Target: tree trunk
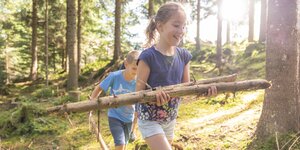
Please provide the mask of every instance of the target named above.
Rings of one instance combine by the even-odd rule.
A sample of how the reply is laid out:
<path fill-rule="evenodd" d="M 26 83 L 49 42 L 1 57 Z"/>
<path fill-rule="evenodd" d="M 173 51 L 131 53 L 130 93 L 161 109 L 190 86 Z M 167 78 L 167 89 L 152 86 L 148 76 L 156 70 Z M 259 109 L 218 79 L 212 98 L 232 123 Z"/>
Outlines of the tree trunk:
<path fill-rule="evenodd" d="M 46 76 L 46 85 L 47 87 L 49 82 L 48 79 L 48 73 L 49 75 L 48 66 L 48 56 L 49 58 L 48 53 L 48 0 L 45 0 L 45 9 L 46 7 L 45 12 L 45 52 L 46 60 L 45 58 L 46 73 L 45 72 Z"/>
<path fill-rule="evenodd" d="M 62 60 L 61 64 L 62 62 L 62 67 L 64 71 L 67 71 L 68 69 L 68 53 L 66 48 L 63 48 L 62 51 Z M 64 44 L 64 47 L 66 47 L 66 44 Z"/>
<path fill-rule="evenodd" d="M 221 9 L 222 11 L 221 7 L 223 2 L 223 0 L 219 0 L 217 1 L 218 9 L 218 20 L 217 37 L 217 51 L 216 56 L 217 58 L 216 63 L 217 61 L 216 65 L 219 70 L 219 75 L 221 75 L 222 71 L 222 20 Z"/>
<path fill-rule="evenodd" d="M 231 29 L 230 25 L 230 21 L 228 19 L 227 21 L 227 25 L 226 38 L 226 43 L 229 44 L 231 43 L 230 34 L 230 27 Z"/>
<path fill-rule="evenodd" d="M 10 84 L 11 81 L 10 76 L 10 71 L 11 73 L 10 68 L 10 63 L 11 59 L 10 61 L 11 55 L 10 57 L 9 49 L 6 43 L 5 46 L 5 69 L 6 73 L 5 71 L 6 76 L 6 80 L 5 84 Z M 8 38 L 7 41 L 9 41 Z"/>
<path fill-rule="evenodd" d="M 299 120 L 300 116 L 299 109 L 299 45 L 298 40 L 300 27 L 299 23 L 299 0 L 280 1 L 276 0 L 269 0 L 268 7 L 268 24 L 266 58 L 266 79 L 272 82 L 273 85 L 271 89 L 266 90 L 262 113 L 258 124 L 256 133 L 259 141 L 265 141 L 268 137 L 273 136 L 277 133 L 280 135 L 299 131 Z"/>
<path fill-rule="evenodd" d="M 78 0 L 78 6 L 77 15 L 78 19 L 77 28 L 77 44 L 78 60 L 78 74 L 80 74 L 81 70 L 81 13 L 82 15 L 81 8 L 81 0 Z"/>
<path fill-rule="evenodd" d="M 115 41 L 114 48 L 114 54 L 113 59 L 115 63 L 118 59 L 119 59 L 121 50 L 121 42 L 120 38 L 121 34 L 121 0 L 116 0 L 115 3 L 115 39 L 114 43 Z"/>
<path fill-rule="evenodd" d="M 163 90 L 172 97 L 177 97 L 189 95 L 196 95 L 194 94 L 205 96 L 209 87 L 213 86 L 217 86 L 218 93 L 229 92 L 234 92 L 247 90 L 251 90 L 264 89 L 270 87 L 270 83 L 265 80 L 250 80 L 246 81 L 232 82 L 227 83 L 223 82 L 219 83 L 215 83 L 199 85 L 199 84 L 187 86 L 172 86 L 171 88 L 167 86 L 165 87 L 157 88 L 154 90 L 147 90 L 130 93 L 115 96 L 117 97 L 111 96 L 101 97 L 96 101 L 84 101 L 57 106 L 46 109 L 48 113 L 60 111 L 73 112 L 83 112 L 98 109 L 102 109 L 116 107 L 138 103 L 152 102 L 156 102 L 156 94 L 161 90 Z"/>
<path fill-rule="evenodd" d="M 248 42 L 253 42 L 254 40 L 254 11 L 255 7 L 254 4 L 255 6 L 255 1 L 253 0 L 249 0 L 249 25 L 248 38 Z"/>
<path fill-rule="evenodd" d="M 267 0 L 261 0 L 261 9 L 260 24 L 260 31 L 259 38 L 259 42 L 265 42 L 266 38 L 266 29 L 267 15 L 266 17 L 267 9 Z"/>
<path fill-rule="evenodd" d="M 33 81 L 37 79 L 38 60 L 37 53 L 37 18 L 37 0 L 32 0 L 32 32 L 31 55 L 31 65 L 30 74 L 29 78 Z"/>
<path fill-rule="evenodd" d="M 150 19 L 154 14 L 154 1 L 153 0 L 149 0 L 148 3 L 149 3 L 148 12 L 148 18 Z"/>
<path fill-rule="evenodd" d="M 53 64 L 53 71 L 56 72 L 56 52 L 57 50 L 53 49 L 53 52 L 51 56 L 51 59 L 52 59 L 52 64 Z M 50 41 L 51 41 L 51 38 Z M 50 61 L 51 62 L 51 61 Z M 51 63 L 50 64 L 51 64 Z"/>
<path fill-rule="evenodd" d="M 73 0 L 67 0 L 67 34 L 66 32 L 67 38 L 67 44 L 66 48 L 68 52 L 69 64 L 68 78 L 67 85 L 68 90 L 77 90 L 78 84 L 78 68 L 77 51 L 75 47 L 76 41 L 75 36 L 76 38 L 76 12 L 75 1 Z"/>
<path fill-rule="evenodd" d="M 200 10 L 201 6 L 200 8 L 201 4 L 201 0 L 197 0 L 197 29 L 196 44 L 196 49 L 197 51 L 201 51 L 200 34 Z"/>

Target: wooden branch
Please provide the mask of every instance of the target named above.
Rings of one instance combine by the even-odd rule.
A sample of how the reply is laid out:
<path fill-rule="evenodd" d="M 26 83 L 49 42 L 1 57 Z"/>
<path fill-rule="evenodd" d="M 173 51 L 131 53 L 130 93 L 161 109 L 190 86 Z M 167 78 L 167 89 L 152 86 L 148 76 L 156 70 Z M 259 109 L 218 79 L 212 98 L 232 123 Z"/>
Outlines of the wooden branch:
<path fill-rule="evenodd" d="M 67 112 L 64 112 L 65 117 L 66 117 L 69 122 L 72 128 L 73 126 L 74 128 L 74 125 L 69 116 Z"/>
<path fill-rule="evenodd" d="M 101 148 L 104 150 L 108 150 L 108 147 L 105 142 L 103 138 L 102 137 L 101 133 L 99 132 L 96 124 L 92 116 L 92 111 L 90 111 L 89 114 L 89 120 L 91 132 L 95 134 L 99 143 Z"/>
<path fill-rule="evenodd" d="M 193 85 L 206 84 L 214 83 L 225 82 L 232 82 L 236 80 L 237 76 L 237 74 L 231 74 L 233 75 L 223 76 L 213 78 L 205 79 L 194 82 L 183 83 L 169 86 L 165 87 L 164 86 L 164 90 L 166 88 L 172 88 L 182 86 L 189 86 Z"/>
<path fill-rule="evenodd" d="M 233 74 L 233 75 L 224 76 L 212 78 L 200 80 L 195 82 L 191 82 L 179 84 L 168 86 L 164 87 L 164 90 L 171 90 L 176 87 L 176 88 L 181 87 L 194 85 L 203 84 L 215 83 L 222 82 L 231 82 L 236 80 L 237 76 L 237 74 Z M 60 111 L 62 108 L 60 107 L 66 107 L 66 105 L 60 105 L 62 106 L 51 107 L 53 108 L 48 108 L 47 111 L 49 113 Z"/>
<path fill-rule="evenodd" d="M 254 80 L 248 80 L 236 82 L 231 82 L 227 83 L 223 82 L 219 83 L 204 84 L 185 86 L 176 86 L 172 85 L 170 89 L 168 86 L 152 91 L 153 90 L 147 90 L 118 95 L 115 97 L 111 96 L 101 97 L 96 101 L 84 101 L 57 106 L 46 109 L 48 113 L 55 112 L 63 111 L 70 112 L 84 112 L 92 110 L 109 108 L 138 103 L 152 102 L 156 102 L 155 96 L 159 90 L 163 90 L 167 93 L 172 97 L 177 97 L 191 95 L 201 95 L 206 94 L 208 88 L 212 86 L 216 86 L 219 94 L 223 92 L 233 92 L 249 90 L 265 89 L 270 87 L 272 85 L 268 81 L 261 79 Z"/>

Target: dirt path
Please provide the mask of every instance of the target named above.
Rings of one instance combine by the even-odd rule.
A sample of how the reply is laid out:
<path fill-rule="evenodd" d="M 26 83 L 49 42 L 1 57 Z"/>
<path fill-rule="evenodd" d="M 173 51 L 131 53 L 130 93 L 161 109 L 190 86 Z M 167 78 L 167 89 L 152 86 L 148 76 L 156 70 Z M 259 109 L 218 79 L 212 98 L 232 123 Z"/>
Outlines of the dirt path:
<path fill-rule="evenodd" d="M 204 117 L 198 118 L 192 118 L 189 120 L 182 121 L 178 121 L 176 128 L 176 132 L 180 130 L 179 139 L 176 141 L 185 147 L 184 149 L 193 149 L 197 150 L 202 149 L 241 149 L 245 147 L 253 135 L 254 131 L 255 131 L 257 122 L 260 116 L 262 107 L 262 103 L 254 104 L 253 103 L 256 99 L 259 93 L 255 93 L 250 96 L 246 94 L 243 100 L 245 102 L 241 105 L 232 108 L 228 110 L 222 110 Z"/>

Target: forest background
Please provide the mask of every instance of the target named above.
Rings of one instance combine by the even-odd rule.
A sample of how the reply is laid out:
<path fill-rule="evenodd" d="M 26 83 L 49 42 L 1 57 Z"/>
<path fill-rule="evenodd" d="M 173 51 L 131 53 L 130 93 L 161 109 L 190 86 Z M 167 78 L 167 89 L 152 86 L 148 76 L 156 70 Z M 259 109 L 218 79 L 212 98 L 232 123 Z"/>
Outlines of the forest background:
<path fill-rule="evenodd" d="M 2 0 L 0 4 L 0 89 L 0 149 L 73 149 L 98 149 L 99 145 L 93 133 L 89 131 L 88 117 L 86 113 L 57 114 L 44 115 L 44 110 L 49 107 L 78 101 L 87 100 L 94 86 L 109 72 L 117 69 L 127 52 L 133 49 L 141 50 L 145 39 L 144 33 L 148 20 L 166 0 L 133 1 L 117 0 L 113 1 L 105 0 L 13 0 Z M 175 142 L 177 148 L 192 149 L 281 149 L 298 147 L 298 128 L 299 122 L 298 105 L 299 63 L 297 47 L 297 41 L 298 29 L 297 20 L 298 11 L 297 0 L 290 0 L 286 3 L 272 0 L 238 0 L 190 0 L 180 2 L 185 6 L 189 19 L 187 33 L 181 45 L 192 53 L 191 74 L 194 80 L 238 73 L 238 80 L 262 78 L 271 81 L 273 85 L 266 95 L 263 90 L 249 92 L 225 93 L 213 98 L 184 97 L 183 103 L 180 108 Z M 114 145 L 107 126 L 106 110 L 100 110 L 100 117 L 101 134 L 110 148 Z M 138 140 L 128 145 L 130 149 L 148 149 L 138 133 Z"/>

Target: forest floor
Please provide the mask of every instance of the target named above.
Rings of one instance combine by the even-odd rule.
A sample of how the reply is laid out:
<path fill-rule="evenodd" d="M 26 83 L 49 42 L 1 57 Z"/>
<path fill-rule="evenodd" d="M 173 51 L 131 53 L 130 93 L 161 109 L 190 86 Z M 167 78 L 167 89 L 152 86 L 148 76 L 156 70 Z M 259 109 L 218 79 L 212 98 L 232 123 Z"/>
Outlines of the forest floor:
<path fill-rule="evenodd" d="M 180 106 L 176 125 L 174 142 L 177 148 L 180 147 L 185 150 L 217 150 L 230 149 L 234 150 L 245 149 L 248 144 L 252 140 L 261 111 L 264 92 L 263 90 L 248 92 L 241 92 L 234 94 L 221 94 L 216 97 L 205 98 L 189 97 L 184 97 Z M 0 149 L 87 149 L 99 149 L 100 147 L 94 135 L 90 132 L 87 113 L 77 113 L 73 114 L 65 115 L 54 114 L 47 117 L 39 117 L 35 118 L 36 122 L 44 122 L 47 128 L 53 128 L 48 130 L 62 130 L 57 133 L 53 132 L 34 134 L 24 134 L 24 136 L 14 136 L 11 138 L 4 138 L 0 139 Z M 107 110 L 101 110 L 101 133 L 107 145 L 113 150 L 113 140 L 110 134 L 106 117 Z M 137 134 L 137 140 L 129 144 L 127 149 L 148 149 L 141 137 L 139 131 Z M 49 100 L 41 100 L 42 105 L 49 105 Z M 97 122 L 97 118 L 95 114 L 94 118 Z"/>
<path fill-rule="evenodd" d="M 44 83 L 34 83 L 28 82 L 15 84 L 9 87 L 10 96 L 0 96 L 0 150 L 31 149 L 70 149 L 94 150 L 101 149 L 95 135 L 90 130 L 88 112 L 81 113 L 40 115 L 39 110 L 53 106 L 73 102 L 63 90 L 64 88 L 57 85 L 61 84 L 56 82 L 64 82 L 64 80 L 57 80 L 52 83 L 50 88 L 45 86 Z M 235 150 L 246 149 L 254 137 L 254 133 L 261 113 L 264 96 L 264 90 L 220 94 L 216 97 L 193 97 L 195 96 L 184 97 L 180 106 L 175 131 L 174 143 L 178 149 L 191 150 Z M 254 79 L 264 76 L 264 63 L 255 63 L 249 58 L 244 60 L 240 68 L 239 73 L 240 79 Z M 114 149 L 113 139 L 108 128 L 107 115 L 107 110 L 100 110 L 100 130 L 104 140 L 110 149 Z M 192 70 L 197 80 L 200 79 L 214 77 L 217 73 L 212 71 L 208 74 L 202 74 L 198 72 L 205 72 L 212 69 L 214 65 L 207 65 L 201 64 L 201 68 L 194 65 L 193 63 Z M 148 150 L 146 145 L 139 132 L 137 132 L 137 140 L 128 144 L 127 150 L 139 149 L 140 150 Z M 81 100 L 87 100 L 87 96 L 92 92 L 96 82 L 95 80 L 88 81 L 83 81 L 89 84 L 81 89 Z M 103 68 L 106 63 L 101 63 L 101 65 L 95 66 L 89 68 Z M 93 116 L 96 123 L 98 118 L 96 111 Z M 264 61 L 264 54 L 254 57 L 263 58 L 261 61 Z M 11 103 L 17 103 L 18 107 L 10 105 Z M 65 79 L 64 75 L 60 75 L 62 79 Z"/>
<path fill-rule="evenodd" d="M 179 137 L 176 141 L 185 147 L 185 149 L 241 149 L 245 149 L 249 143 L 253 138 L 257 123 L 261 113 L 262 107 L 262 103 L 263 91 L 258 91 L 256 92 L 251 92 L 241 95 L 241 101 L 239 105 L 231 106 L 223 106 L 217 107 L 213 106 L 210 110 L 207 110 L 208 107 L 198 107 L 198 109 L 205 109 L 198 112 L 194 113 L 194 117 L 187 119 L 178 119 L 178 124 L 176 130 Z M 182 106 L 181 110 L 186 108 L 183 107 L 191 107 L 189 106 Z M 224 105 L 230 105 L 229 103 Z"/>
<path fill-rule="evenodd" d="M 264 91 L 260 89 L 259 91 L 238 93 L 236 95 L 230 94 L 229 95 L 222 94 L 216 98 L 209 98 L 209 99 L 190 97 L 184 97 L 180 108 L 175 131 L 174 148 L 188 150 L 223 150 L 227 149 L 234 150 L 246 149 L 249 143 L 252 141 L 258 120 L 261 114 Z M 128 145 L 128 149 L 147 149 L 144 140 L 141 139 L 141 136 L 138 131 L 136 141 Z M 102 126 L 101 130 L 105 140 L 111 149 L 113 148 L 113 141 L 109 134 L 108 127 Z M 79 148 L 82 149 L 97 149 L 99 148 L 98 144 L 90 143 Z M 223 101 L 227 95 L 227 101 Z M 221 102 L 217 100 L 222 99 Z"/>
<path fill-rule="evenodd" d="M 193 97 L 185 97 L 180 107 L 179 114 L 175 131 L 175 138 L 174 142 L 176 146 L 174 147 L 181 147 L 187 150 L 221 150 L 226 149 L 235 150 L 246 149 L 249 143 L 252 141 L 258 120 L 260 116 L 262 108 L 262 103 L 264 92 L 262 91 L 258 91 L 254 92 L 246 92 L 242 94 L 237 94 L 235 98 L 231 94 L 230 100 L 224 104 L 215 103 L 213 104 L 208 104 L 215 98 L 204 99 L 196 101 L 190 99 L 196 99 Z M 223 94 L 217 98 L 223 97 Z M 242 98 L 239 101 L 238 98 Z M 234 102 L 235 100 L 240 102 Z"/>

